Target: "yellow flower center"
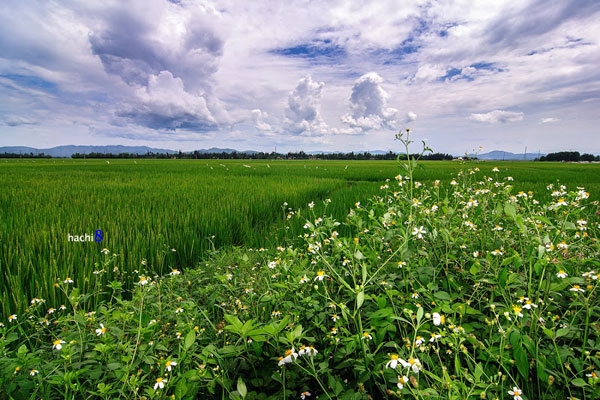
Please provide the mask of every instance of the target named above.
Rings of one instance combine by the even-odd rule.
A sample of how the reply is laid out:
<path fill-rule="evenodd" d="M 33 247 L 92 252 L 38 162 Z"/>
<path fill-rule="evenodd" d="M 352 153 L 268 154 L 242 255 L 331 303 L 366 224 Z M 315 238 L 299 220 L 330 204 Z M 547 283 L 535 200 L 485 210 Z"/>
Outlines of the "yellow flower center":
<path fill-rule="evenodd" d="M 392 354 L 394 355 L 391 355 L 391 359 L 394 360 L 398 360 L 399 358 L 400 357 L 396 354 Z"/>
<path fill-rule="evenodd" d="M 164 378 L 160 377 L 156 379 L 156 382 L 159 383 L 163 381 L 163 379 Z"/>
<path fill-rule="evenodd" d="M 53 343 L 54 346 L 59 345 L 61 341 L 59 338 L 57 341 L 56 339 Z"/>
<path fill-rule="evenodd" d="M 317 274 L 319 276 L 323 276 L 324 275 L 324 271 L 318 271 Z"/>

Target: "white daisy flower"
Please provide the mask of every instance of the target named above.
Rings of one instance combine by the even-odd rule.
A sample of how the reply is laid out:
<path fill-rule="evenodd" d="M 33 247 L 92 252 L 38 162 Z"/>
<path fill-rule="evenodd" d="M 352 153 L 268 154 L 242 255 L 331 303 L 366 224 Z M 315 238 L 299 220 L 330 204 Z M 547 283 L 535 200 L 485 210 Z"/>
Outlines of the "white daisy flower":
<path fill-rule="evenodd" d="M 514 386 L 511 391 L 510 389 L 508 392 L 509 395 L 513 396 L 513 400 L 523 400 L 521 396 L 522 394 L 522 392 L 518 387 Z"/>
<path fill-rule="evenodd" d="M 398 379 L 397 387 L 401 390 L 403 389 L 404 385 L 405 385 L 409 382 L 409 378 L 406 376 L 399 376 Z"/>
<path fill-rule="evenodd" d="M 156 382 L 154 386 L 154 390 L 161 389 L 163 389 L 168 381 L 168 380 L 161 377 L 160 377 L 156 379 Z"/>
<path fill-rule="evenodd" d="M 422 366 L 419 360 L 411 357 L 412 358 L 409 358 L 407 362 L 402 359 L 399 360 L 402 366 L 406 368 L 410 368 L 416 375 L 421 370 Z"/>
<path fill-rule="evenodd" d="M 387 363 L 385 367 L 388 368 L 396 369 L 398 365 L 400 362 L 399 356 L 397 354 L 393 354 L 390 356 L 390 360 Z"/>
<path fill-rule="evenodd" d="M 173 367 L 177 365 L 177 362 L 168 360 L 165 364 L 165 368 L 169 373 Z"/>
<path fill-rule="evenodd" d="M 97 335 L 98 336 L 103 335 L 105 334 L 107 330 L 101 322 L 100 324 L 100 328 L 96 329 L 95 331 Z"/>
<path fill-rule="evenodd" d="M 279 357 L 279 360 L 278 365 L 281 366 L 285 365 L 285 364 L 294 362 L 297 358 L 299 354 L 295 352 L 294 348 L 292 348 L 288 350 L 287 349 L 284 356 Z"/>
<path fill-rule="evenodd" d="M 327 276 L 323 270 L 321 270 L 317 272 L 317 276 L 314 279 L 314 280 L 323 281 L 324 278 L 327 277 Z"/>
<path fill-rule="evenodd" d="M 438 326 L 445 323 L 445 317 L 436 312 L 432 314 L 433 322 L 435 326 Z"/>
<path fill-rule="evenodd" d="M 418 239 L 422 239 L 424 234 L 426 233 L 423 226 L 419 226 L 421 227 L 415 227 L 412 233 L 413 236 L 417 236 Z"/>

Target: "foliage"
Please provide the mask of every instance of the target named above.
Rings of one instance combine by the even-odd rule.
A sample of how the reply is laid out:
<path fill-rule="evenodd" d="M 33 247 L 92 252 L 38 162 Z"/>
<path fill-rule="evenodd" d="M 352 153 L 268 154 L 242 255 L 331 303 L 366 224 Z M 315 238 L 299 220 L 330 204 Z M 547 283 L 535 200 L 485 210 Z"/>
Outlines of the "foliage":
<path fill-rule="evenodd" d="M 194 266 L 210 249 L 233 245 L 252 247 L 276 247 L 284 238 L 295 236 L 302 231 L 303 222 L 290 216 L 288 208 L 298 209 L 312 200 L 328 197 L 332 200 L 325 213 L 341 221 L 356 201 L 363 203 L 378 192 L 382 181 L 397 174 L 398 163 L 393 161 L 325 161 L 167 160 L 53 160 L 2 160 L 0 164 L 0 319 L 24 311 L 31 297 L 44 297 L 49 307 L 56 307 L 68 300 L 53 288 L 54 282 L 68 275 L 77 281 L 80 290 L 87 293 L 96 289 L 92 272 L 99 269 L 93 256 L 106 247 L 121 254 L 116 261 L 117 272 L 106 271 L 110 279 L 121 279 L 122 274 L 131 274 L 144 258 L 158 275 L 178 266 Z M 595 197 L 600 191 L 600 175 L 596 164 L 552 164 L 528 162 L 482 162 L 480 167 L 497 165 L 515 178 L 515 190 L 533 190 L 541 201 L 548 197 L 544 186 L 557 179 L 575 186 L 585 186 Z M 428 185 L 439 179 L 442 194 L 449 190 L 452 177 L 466 165 L 456 161 L 422 161 L 414 172 L 415 179 Z M 67 240 L 67 234 L 92 234 L 98 229 L 103 231 L 103 242 L 72 243 Z M 314 212 L 324 212 L 324 206 L 318 200 Z M 132 280 L 124 280 L 125 287 L 130 289 Z M 353 229 L 348 224 L 340 230 Z M 289 204 L 283 209 L 283 201 Z"/>
<path fill-rule="evenodd" d="M 330 153 L 314 153 L 308 154 L 303 151 L 297 152 L 289 152 L 285 154 L 274 152 L 269 153 L 265 152 L 239 152 L 235 151 L 211 152 L 206 152 L 194 151 L 185 153 L 180 151 L 177 153 L 159 153 L 149 152 L 145 154 L 127 153 L 121 153 L 117 154 L 109 153 L 99 153 L 93 152 L 88 154 L 74 153 L 71 157 L 75 159 L 80 159 L 84 158 L 91 159 L 244 159 L 267 160 L 277 159 L 296 160 L 306 160 L 310 159 L 329 160 L 393 160 L 397 159 L 399 155 L 391 151 L 384 153 L 379 153 L 373 154 L 369 152 L 347 153 L 338 152 Z M 449 154 L 437 153 L 426 155 L 422 158 L 428 160 L 452 160 L 453 156 Z"/>
<path fill-rule="evenodd" d="M 304 232 L 297 237 L 286 237 L 277 248 L 255 249 L 244 247 L 212 251 L 210 259 L 199 267 L 155 277 L 152 265 L 143 265 L 134 274 L 136 284 L 131 292 L 124 289 L 130 274 L 108 275 L 121 256 L 106 250 L 96 274 L 90 276 L 96 291 L 81 292 L 81 280 L 59 279 L 56 289 L 67 297 L 64 310 L 48 310 L 42 299 L 33 299 L 28 310 L 0 328 L 0 390 L 16 399 L 65 398 L 84 393 L 94 398 L 220 398 L 241 399 L 331 398 L 354 399 L 411 397 L 461 399 L 498 398 L 530 399 L 599 398 L 600 357 L 598 309 L 599 231 L 598 205 L 583 188 L 568 188 L 558 183 L 548 185 L 546 196 L 515 190 L 513 179 L 497 168 L 466 166 L 447 182 L 447 191 L 438 179 L 426 184 L 414 178 L 418 161 L 408 157 L 399 176 L 380 185 L 380 194 L 370 201 L 356 203 L 342 221 L 328 215 L 334 201 L 324 200 L 320 212 L 313 201 L 293 213 Z M 108 298 L 97 305 L 91 305 L 96 292 L 107 292 Z M 398 136 L 406 144 L 408 136 Z"/>
<path fill-rule="evenodd" d="M 586 161 L 590 162 L 591 161 L 600 161 L 600 156 L 595 156 L 591 154 L 581 154 L 578 152 L 570 152 L 564 151 L 562 152 L 550 153 L 546 155 L 539 158 L 539 161 L 566 161 L 571 162 Z"/>

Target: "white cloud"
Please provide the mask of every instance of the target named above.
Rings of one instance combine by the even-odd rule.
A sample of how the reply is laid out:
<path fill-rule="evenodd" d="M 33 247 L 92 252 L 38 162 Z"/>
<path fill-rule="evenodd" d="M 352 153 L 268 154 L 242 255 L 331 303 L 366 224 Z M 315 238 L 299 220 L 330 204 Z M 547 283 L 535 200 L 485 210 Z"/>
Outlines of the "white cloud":
<path fill-rule="evenodd" d="M 419 66 L 413 78 L 414 81 L 432 81 L 437 79 L 443 77 L 446 73 L 447 68 L 439 65 L 424 64 Z"/>
<path fill-rule="evenodd" d="M 395 129 L 396 122 L 395 118 L 398 112 L 396 109 L 387 107 L 388 93 L 382 88 L 383 78 L 374 72 L 369 72 L 357 79 L 353 86 L 351 95 L 349 99 L 349 104 L 350 112 L 342 116 L 341 120 L 353 128 L 360 128 L 363 132 L 375 129 Z"/>
<path fill-rule="evenodd" d="M 551 123 L 560 121 L 560 119 L 552 117 L 546 117 L 548 118 L 543 118 L 539 121 L 542 123 Z"/>
<path fill-rule="evenodd" d="M 416 120 L 417 118 L 417 114 L 411 111 L 410 111 L 406 114 L 405 121 L 406 122 L 411 122 Z"/>
<path fill-rule="evenodd" d="M 294 90 L 289 93 L 286 114 L 287 118 L 286 121 L 287 127 L 293 134 L 310 135 L 324 135 L 328 133 L 329 129 L 327 125 L 323 120 L 320 112 L 322 91 L 325 84 L 324 82 L 315 82 L 310 75 L 300 80 Z"/>
<path fill-rule="evenodd" d="M 261 110 L 262 109 L 256 109 L 252 110 L 252 117 L 254 121 L 255 125 L 256 128 L 260 131 L 266 132 L 270 132 L 272 130 L 272 126 L 266 122 L 269 116 L 266 112 Z"/>
<path fill-rule="evenodd" d="M 36 119 L 26 116 L 19 116 L 11 115 L 13 116 L 8 116 L 4 119 L 5 125 L 13 127 L 23 125 L 34 125 L 39 123 Z"/>
<path fill-rule="evenodd" d="M 498 123 L 514 122 L 521 121 L 524 116 L 524 112 L 515 112 L 500 110 L 496 110 L 486 113 L 474 113 L 470 115 L 469 119 L 475 121 L 489 123 L 493 124 Z"/>
<path fill-rule="evenodd" d="M 173 129 L 182 128 L 200 130 L 216 129 L 218 123 L 210 109 L 206 98 L 199 94 L 193 94 L 185 91 L 183 79 L 174 77 L 170 71 L 162 71 L 157 75 L 149 75 L 147 86 L 138 87 L 136 91 L 136 98 L 126 105 L 124 109 L 117 112 L 118 116 L 134 121 L 139 124 L 156 129 Z"/>

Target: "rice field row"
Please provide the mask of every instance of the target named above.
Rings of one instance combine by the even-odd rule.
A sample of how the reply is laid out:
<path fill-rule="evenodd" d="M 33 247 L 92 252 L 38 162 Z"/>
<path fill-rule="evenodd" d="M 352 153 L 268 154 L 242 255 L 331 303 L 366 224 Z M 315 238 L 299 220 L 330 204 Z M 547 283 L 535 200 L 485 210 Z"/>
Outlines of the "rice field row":
<path fill-rule="evenodd" d="M 44 298 L 49 305 L 58 305 L 64 300 L 54 288 L 55 283 L 70 277 L 80 283 L 83 292 L 91 288 L 93 272 L 101 268 L 102 249 L 107 248 L 119 255 L 115 263 L 120 273 L 143 269 L 163 273 L 169 268 L 193 267 L 212 249 L 230 245 L 243 245 L 256 248 L 275 246 L 282 235 L 297 235 L 303 223 L 301 219 L 287 232 L 281 223 L 289 213 L 288 207 L 295 211 L 312 201 L 322 208 L 320 199 L 331 198 L 327 213 L 342 220 L 351 206 L 378 193 L 384 181 L 402 172 L 396 162 L 378 161 L 320 161 L 174 160 L 28 160 L 0 160 L 0 314 L 5 316 L 24 309 L 33 297 Z M 521 190 L 531 190 L 542 196 L 546 195 L 545 185 L 558 179 L 571 186 L 585 186 L 595 200 L 600 192 L 600 168 L 596 165 L 513 162 L 477 164 L 483 174 L 490 174 L 494 165 L 513 175 Z M 445 185 L 462 165 L 456 162 L 424 162 L 415 177 L 424 184 L 440 178 Z M 102 242 L 69 242 L 68 235 L 93 234 L 102 229 Z"/>

